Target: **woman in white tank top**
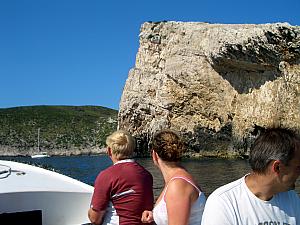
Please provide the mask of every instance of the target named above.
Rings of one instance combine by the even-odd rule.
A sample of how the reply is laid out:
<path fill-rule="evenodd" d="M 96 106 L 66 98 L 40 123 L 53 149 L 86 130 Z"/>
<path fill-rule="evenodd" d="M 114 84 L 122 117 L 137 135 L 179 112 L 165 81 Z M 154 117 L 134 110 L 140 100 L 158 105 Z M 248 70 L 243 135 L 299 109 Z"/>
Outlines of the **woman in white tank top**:
<path fill-rule="evenodd" d="M 157 200 L 155 205 L 153 211 L 144 211 L 142 218 L 142 222 L 146 223 L 150 223 L 154 221 L 158 225 L 166 225 L 170 224 L 175 225 L 193 225 L 197 224 L 200 225 L 206 199 L 203 193 L 196 184 L 191 174 L 186 171 L 187 170 L 180 165 L 180 159 L 184 150 L 184 146 L 178 135 L 174 132 L 169 130 L 164 130 L 155 134 L 152 141 L 152 158 L 154 163 L 160 170 L 164 178 L 165 184 L 164 189 Z"/>

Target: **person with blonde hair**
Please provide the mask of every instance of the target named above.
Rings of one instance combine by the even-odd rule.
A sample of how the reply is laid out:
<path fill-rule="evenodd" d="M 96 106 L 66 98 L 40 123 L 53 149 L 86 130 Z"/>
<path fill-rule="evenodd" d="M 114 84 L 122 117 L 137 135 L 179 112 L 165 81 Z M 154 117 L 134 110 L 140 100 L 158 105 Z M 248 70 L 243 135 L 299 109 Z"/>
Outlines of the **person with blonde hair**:
<path fill-rule="evenodd" d="M 157 200 L 153 211 L 145 210 L 141 220 L 145 223 L 150 223 L 154 221 L 157 225 L 166 225 L 170 224 L 175 225 L 177 224 L 184 225 L 200 224 L 205 202 L 205 198 L 204 194 L 196 183 L 195 179 L 192 176 L 184 167 L 180 165 L 180 161 L 185 149 L 184 145 L 179 136 L 174 132 L 170 130 L 163 130 L 154 135 L 151 146 L 152 152 L 152 158 L 154 163 L 160 170 L 163 176 L 165 183 L 165 187 Z"/>
<path fill-rule="evenodd" d="M 107 152 L 113 163 L 113 165 L 106 169 L 100 172 L 95 181 L 94 190 L 91 202 L 91 206 L 88 213 L 89 218 L 92 224 L 127 225 L 138 225 L 142 224 L 140 219 L 144 210 L 151 210 L 153 207 L 153 179 L 151 174 L 144 168 L 132 159 L 135 147 L 135 142 L 133 137 L 127 132 L 122 130 L 118 130 L 107 137 L 106 141 L 107 147 Z"/>

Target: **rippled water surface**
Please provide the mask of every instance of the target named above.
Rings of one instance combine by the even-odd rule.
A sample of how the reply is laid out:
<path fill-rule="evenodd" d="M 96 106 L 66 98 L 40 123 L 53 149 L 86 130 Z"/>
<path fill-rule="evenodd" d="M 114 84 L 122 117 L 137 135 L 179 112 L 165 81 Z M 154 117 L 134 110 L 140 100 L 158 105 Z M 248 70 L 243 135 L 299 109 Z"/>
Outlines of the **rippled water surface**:
<path fill-rule="evenodd" d="M 246 160 L 236 160 L 214 159 L 187 159 L 183 161 L 184 167 L 191 172 L 207 196 L 218 187 L 241 177 L 250 171 L 250 168 Z M 18 161 L 38 165 L 44 168 L 56 171 L 79 180 L 88 184 L 93 185 L 95 179 L 98 173 L 112 164 L 110 159 L 105 155 L 98 156 L 73 156 L 55 157 L 36 159 L 32 159 L 29 157 L 0 157 L 0 159 Z M 163 179 L 160 172 L 153 164 L 151 159 L 137 159 L 138 162 L 151 172 L 154 178 L 154 192 L 156 197 L 158 195 L 163 187 Z M 296 186 L 296 190 L 300 195 L 300 179 L 298 179 Z"/>

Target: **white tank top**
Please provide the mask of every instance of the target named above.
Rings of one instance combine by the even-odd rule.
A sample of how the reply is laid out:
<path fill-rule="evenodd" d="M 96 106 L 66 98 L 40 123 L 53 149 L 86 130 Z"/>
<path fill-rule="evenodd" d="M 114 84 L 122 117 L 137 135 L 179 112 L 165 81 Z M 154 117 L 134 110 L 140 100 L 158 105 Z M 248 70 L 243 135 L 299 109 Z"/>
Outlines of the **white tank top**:
<path fill-rule="evenodd" d="M 199 195 L 197 199 L 193 204 L 191 208 L 189 221 L 188 225 L 200 225 L 201 223 L 202 216 L 206 199 L 204 195 L 198 188 L 195 184 L 188 179 L 184 177 L 179 176 L 177 177 L 173 177 L 170 181 L 174 180 L 175 179 L 182 179 L 189 183 L 197 189 L 199 193 Z M 168 225 L 168 219 L 166 203 L 164 199 L 168 186 L 167 186 L 165 190 L 161 200 L 157 203 L 153 210 L 153 214 L 154 220 L 157 225 Z"/>

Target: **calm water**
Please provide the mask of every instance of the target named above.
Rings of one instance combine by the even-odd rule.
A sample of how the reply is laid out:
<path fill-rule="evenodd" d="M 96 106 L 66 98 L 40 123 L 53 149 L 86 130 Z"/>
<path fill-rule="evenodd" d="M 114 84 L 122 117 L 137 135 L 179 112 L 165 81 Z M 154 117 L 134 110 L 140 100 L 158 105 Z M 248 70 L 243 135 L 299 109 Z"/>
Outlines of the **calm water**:
<path fill-rule="evenodd" d="M 218 187 L 241 177 L 246 173 L 250 171 L 250 168 L 246 160 L 235 160 L 213 159 L 199 159 L 195 160 L 189 159 L 183 160 L 183 165 L 191 172 L 207 196 Z M 98 156 L 82 156 L 54 157 L 38 159 L 32 159 L 29 157 L 0 157 L 0 159 L 9 160 L 39 165 L 47 169 L 54 170 L 58 172 L 74 178 L 91 185 L 93 185 L 95 179 L 98 173 L 112 164 L 110 158 L 104 155 Z M 156 197 L 158 195 L 163 187 L 163 180 L 159 170 L 154 166 L 151 159 L 137 159 L 138 162 L 151 172 L 154 178 L 154 192 Z M 298 179 L 296 186 L 296 190 L 300 195 L 300 179 Z"/>

